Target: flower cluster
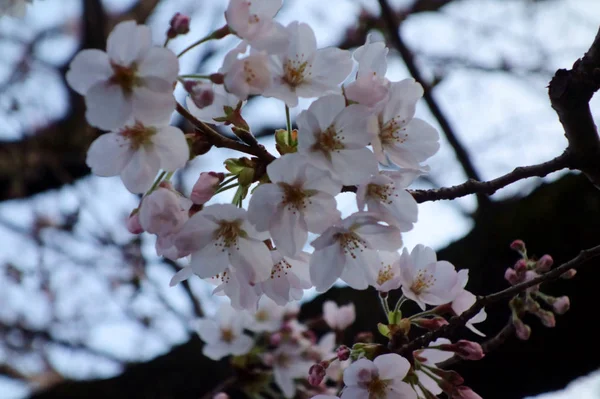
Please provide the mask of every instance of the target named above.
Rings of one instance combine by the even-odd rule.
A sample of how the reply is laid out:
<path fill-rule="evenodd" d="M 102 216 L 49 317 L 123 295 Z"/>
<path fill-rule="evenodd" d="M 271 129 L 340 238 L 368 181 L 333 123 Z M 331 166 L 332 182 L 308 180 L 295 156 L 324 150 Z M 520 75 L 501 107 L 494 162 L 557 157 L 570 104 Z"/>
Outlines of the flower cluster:
<path fill-rule="evenodd" d="M 292 398 L 299 387 L 314 395 L 334 395 L 344 385 L 342 398 L 430 397 L 443 391 L 454 397 L 467 397 L 468 388 L 437 371 L 432 353 L 442 352 L 472 360 L 483 357 L 480 346 L 470 341 L 439 341 L 410 361 L 396 353 L 382 353 L 376 344 L 362 342 L 334 351 L 335 341 L 355 318 L 354 308 L 325 303 L 323 319 L 335 333 L 316 340 L 314 332 L 296 320 L 289 304 L 301 299 L 306 288 L 326 292 L 339 278 L 354 289 L 375 288 L 379 293 L 387 321 L 378 330 L 393 343 L 408 339 L 410 327 L 433 330 L 447 323 L 443 315 L 460 315 L 475 303 L 475 296 L 465 289 L 469 273 L 439 259 L 432 249 L 421 244 L 410 250 L 403 248 L 402 233 L 411 230 L 418 217 L 418 205 L 406 188 L 430 169 L 425 163 L 439 148 L 439 134 L 429 123 L 415 117 L 416 105 L 424 90 L 413 78 L 393 83 L 386 78 L 388 48 L 371 37 L 353 53 L 335 48 L 318 48 L 312 27 L 296 21 L 284 26 L 273 19 L 283 3 L 277 0 L 257 2 L 231 0 L 225 13 L 227 24 L 177 55 L 167 48 L 168 41 L 189 32 L 189 18 L 177 13 L 171 21 L 164 47 L 153 46 L 149 28 L 131 21 L 119 23 L 108 37 L 107 50 L 84 50 L 75 57 L 66 76 L 71 87 L 85 97 L 87 121 L 105 132 L 89 148 L 86 164 L 99 176 L 119 176 L 128 190 L 143 197 L 126 224 L 132 234 L 146 232 L 156 236 L 156 254 L 174 260 L 188 257 L 189 261 L 171 280 L 172 286 L 195 275 L 216 285 L 213 293 L 227 296 L 231 302 L 218 310 L 215 317 L 200 320 L 197 331 L 204 342 L 204 355 L 216 360 L 233 354 L 233 363 L 248 368 L 268 369 L 284 396 Z M 288 126 L 275 132 L 278 159 L 258 144 L 243 116 L 246 99 L 256 94 L 280 100 Z M 210 75 L 179 75 L 179 57 L 197 45 L 233 34 L 242 40 L 225 57 L 219 71 Z M 178 192 L 169 179 L 193 157 L 226 145 L 254 156 L 224 160 L 226 171 L 201 173 L 189 194 Z M 343 219 L 335 198 L 344 190 L 356 192 L 356 211 Z M 197 130 L 187 135 L 168 123 L 175 109 L 192 122 Z M 293 130 L 288 108 L 298 106 L 300 97 L 316 99 L 299 113 Z M 172 89 L 180 82 L 188 93 L 186 108 L 176 102 Z M 403 318 L 401 307 L 407 301 L 414 301 L 423 312 Z M 219 193 L 236 188 L 232 204 L 212 202 Z M 239 142 L 223 136 L 208 125 L 230 127 Z M 483 336 L 473 325 L 486 319 L 483 310 L 466 325 Z M 395 291 L 402 296 L 391 309 L 387 298 Z"/>

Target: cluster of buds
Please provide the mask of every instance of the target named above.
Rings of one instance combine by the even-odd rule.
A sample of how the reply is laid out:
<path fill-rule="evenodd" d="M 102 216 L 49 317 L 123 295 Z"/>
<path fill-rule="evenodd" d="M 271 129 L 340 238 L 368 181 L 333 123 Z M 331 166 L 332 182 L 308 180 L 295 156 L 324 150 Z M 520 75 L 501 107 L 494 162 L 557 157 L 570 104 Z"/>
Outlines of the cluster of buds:
<path fill-rule="evenodd" d="M 529 313 L 539 318 L 540 322 L 547 327 L 554 327 L 556 323 L 555 314 L 561 315 L 568 311 L 570 304 L 569 298 L 566 296 L 556 297 L 550 296 L 540 291 L 540 285 L 535 285 L 519 295 L 513 298 L 510 302 L 510 306 L 512 314 L 511 318 L 518 338 L 526 341 L 530 336 L 531 332 L 531 328 L 520 319 L 524 314 Z M 516 285 L 533 279 L 550 270 L 554 262 L 552 257 L 547 254 L 538 259 L 530 258 L 527 254 L 525 243 L 521 240 L 514 240 L 510 247 L 521 255 L 521 257 L 512 268 L 507 268 L 505 272 L 505 279 L 512 285 Z M 575 270 L 571 269 L 561 276 L 564 278 L 572 278 L 575 274 Z M 542 305 L 550 308 L 551 310 L 544 309 Z"/>

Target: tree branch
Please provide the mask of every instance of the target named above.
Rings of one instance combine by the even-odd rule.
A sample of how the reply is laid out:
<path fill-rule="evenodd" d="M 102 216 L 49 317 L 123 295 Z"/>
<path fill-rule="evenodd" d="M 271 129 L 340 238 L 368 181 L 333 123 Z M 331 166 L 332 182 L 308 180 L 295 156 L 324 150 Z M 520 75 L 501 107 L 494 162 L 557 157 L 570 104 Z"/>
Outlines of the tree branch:
<path fill-rule="evenodd" d="M 571 70 L 559 69 L 549 84 L 549 95 L 551 104 L 564 128 L 566 137 L 569 142 L 569 149 L 573 154 L 574 165 L 583 172 L 596 187 L 600 189 L 600 142 L 598 138 L 598 134 L 589 105 L 589 101 L 600 87 L 600 29 L 590 48 L 583 58 L 576 61 Z"/>
<path fill-rule="evenodd" d="M 424 92 L 424 98 L 430 110 L 436 119 L 448 141 L 454 150 L 455 154 L 465 173 L 468 178 L 477 181 L 481 179 L 472 162 L 467 151 L 458 138 L 454 130 L 433 96 L 431 88 L 426 82 L 415 62 L 413 54 L 404 42 L 399 32 L 399 25 L 395 13 L 391 8 L 387 0 L 378 0 L 381 10 L 381 14 L 386 24 L 388 34 L 395 48 L 400 54 L 413 78 L 423 86 Z M 480 206 L 484 206 L 490 202 L 488 197 L 477 193 L 477 199 Z"/>
<path fill-rule="evenodd" d="M 595 257 L 600 256 L 600 245 L 581 251 L 578 256 L 563 264 L 533 279 L 510 287 L 504 290 L 480 298 L 468 309 L 460 315 L 452 318 L 448 324 L 436 330 L 424 334 L 405 345 L 400 348 L 399 353 L 403 355 L 411 354 L 415 350 L 426 347 L 430 342 L 438 338 L 449 335 L 458 327 L 463 326 L 483 308 L 491 304 L 516 295 L 531 287 L 547 282 L 555 280 L 570 269 L 574 269 L 582 265 L 587 261 Z"/>

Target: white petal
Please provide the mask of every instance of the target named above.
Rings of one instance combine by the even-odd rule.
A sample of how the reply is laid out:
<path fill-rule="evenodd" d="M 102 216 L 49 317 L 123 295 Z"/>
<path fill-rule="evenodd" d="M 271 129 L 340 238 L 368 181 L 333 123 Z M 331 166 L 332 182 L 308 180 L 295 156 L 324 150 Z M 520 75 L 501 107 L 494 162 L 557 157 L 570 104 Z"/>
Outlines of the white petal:
<path fill-rule="evenodd" d="M 88 151 L 86 159 L 86 164 L 92 169 L 92 173 L 102 177 L 119 175 L 124 167 L 130 160 L 133 154 L 130 150 L 129 143 L 122 136 L 117 133 L 108 133 L 100 136 L 92 143 Z"/>
<path fill-rule="evenodd" d="M 208 244 L 212 244 L 213 240 L 213 235 L 219 226 L 212 221 L 204 218 L 202 211 L 192 216 L 184 225 L 181 230 L 177 235 L 174 241 L 175 244 L 181 251 L 190 253 L 198 251 Z"/>
<path fill-rule="evenodd" d="M 189 147 L 182 131 L 176 127 L 166 126 L 167 127 L 158 128 L 156 133 L 152 138 L 155 149 L 160 158 L 160 165 L 161 169 L 171 172 L 183 167 L 189 159 Z"/>
<path fill-rule="evenodd" d="M 101 81 L 107 81 L 113 74 L 109 59 L 105 52 L 95 49 L 83 50 L 77 54 L 71 63 L 69 70 L 66 75 L 66 79 L 71 88 L 80 94 L 84 95 L 91 86 Z"/>
<path fill-rule="evenodd" d="M 345 185 L 354 185 L 363 183 L 368 180 L 370 176 L 378 172 L 378 165 L 373 153 L 367 148 L 352 150 L 343 150 L 332 154 L 331 158 L 336 178 L 340 180 Z"/>
<path fill-rule="evenodd" d="M 421 244 L 416 245 L 410 255 L 413 263 L 417 270 L 420 270 L 433 263 L 437 262 L 437 257 L 435 251 L 431 248 L 425 246 Z"/>
<path fill-rule="evenodd" d="M 151 32 L 150 28 L 144 25 L 139 25 L 134 21 L 124 21 L 115 26 L 113 30 L 110 34 L 107 40 L 107 51 L 109 58 L 121 66 L 130 66 L 132 62 L 137 60 L 144 56 L 151 46 Z"/>
<path fill-rule="evenodd" d="M 90 125 L 106 130 L 118 129 L 124 126 L 129 120 L 131 116 L 133 107 L 130 99 L 125 96 L 120 86 L 101 81 L 90 87 L 85 96 L 86 108 L 86 118 Z"/>
<path fill-rule="evenodd" d="M 186 267 L 185 267 L 176 273 L 172 278 L 169 283 L 169 286 L 172 287 L 177 285 L 182 282 L 186 280 L 193 275 L 193 271 L 190 266 Z"/>
<path fill-rule="evenodd" d="M 138 120 L 147 125 L 164 124 L 164 121 L 168 121 L 175 108 L 175 100 L 171 91 L 167 92 L 159 92 L 153 91 L 145 87 L 135 87 L 133 93 L 132 99 L 133 109 L 133 117 Z"/>
<path fill-rule="evenodd" d="M 212 243 L 210 243 L 199 250 L 193 253 L 190 265 L 196 275 L 197 275 L 201 278 L 208 278 L 224 272 L 229 265 L 229 258 L 227 250 L 222 247 Z"/>
<path fill-rule="evenodd" d="M 242 334 L 236 340 L 231 343 L 231 355 L 243 355 L 247 353 L 253 348 L 254 342 L 248 335 Z"/>
<path fill-rule="evenodd" d="M 304 218 L 308 231 L 319 234 L 326 230 L 326 229 L 340 220 L 341 213 L 337 208 L 337 203 L 334 197 L 324 193 L 318 193 L 310 197 L 310 201 L 306 206 L 303 213 Z"/>
<path fill-rule="evenodd" d="M 388 122 L 395 117 L 400 121 L 410 121 L 414 115 L 417 101 L 423 96 L 423 89 L 421 85 L 413 79 L 409 78 L 398 82 L 393 82 L 390 86 L 390 97 L 388 102 L 385 106 L 382 117 L 384 122 Z"/>
<path fill-rule="evenodd" d="M 207 343 L 211 343 L 218 342 L 221 337 L 221 333 L 219 328 L 217 324 L 214 320 L 202 318 L 197 321 L 197 331 L 200 337 L 203 341 Z"/>
<path fill-rule="evenodd" d="M 325 131 L 333 122 L 340 112 L 342 112 L 345 108 L 345 100 L 343 96 L 339 95 L 327 95 L 318 99 L 311 104 L 308 109 L 308 113 L 316 117 L 320 131 Z"/>
<path fill-rule="evenodd" d="M 284 196 L 283 191 L 277 184 L 261 184 L 252 195 L 248 207 L 248 218 L 250 222 L 254 224 L 255 228 L 259 231 L 267 231 L 269 228 L 270 220 L 276 212 Z"/>
<path fill-rule="evenodd" d="M 308 238 L 308 232 L 306 224 L 301 212 L 295 209 L 290 209 L 287 207 L 280 207 L 271 220 L 269 227 L 269 231 L 278 249 L 283 255 L 292 257 L 302 250 Z"/>
<path fill-rule="evenodd" d="M 384 380 L 391 379 L 395 379 L 402 380 L 407 374 L 411 366 L 407 359 L 397 354 L 392 353 L 381 355 L 375 358 L 374 363 L 379 371 L 379 377 Z"/>
<path fill-rule="evenodd" d="M 335 244 L 324 248 L 315 250 L 312 255 L 310 261 L 310 276 L 312 284 L 314 285 L 317 292 L 323 292 L 330 288 L 341 275 L 345 266 L 345 259 L 342 250 L 339 245 Z"/>
<path fill-rule="evenodd" d="M 344 372 L 343 379 L 344 383 L 347 387 L 351 387 L 367 383 L 371 380 L 371 376 L 379 371 L 373 362 L 364 358 L 361 358 L 351 364 Z M 365 370 L 370 371 L 370 375 L 360 371 Z"/>
<path fill-rule="evenodd" d="M 157 153 L 150 151 L 146 151 L 145 147 L 140 147 L 133 155 L 131 159 L 121 172 L 121 178 L 126 188 L 133 193 L 142 193 L 148 190 L 152 185 L 153 181 L 157 174 L 160 168 L 160 159 Z"/>
<path fill-rule="evenodd" d="M 315 54 L 314 60 L 312 62 L 312 80 L 324 83 L 328 85 L 336 86 L 344 81 L 348 76 L 352 70 L 353 64 L 351 55 L 347 50 L 343 50 L 338 48 L 331 47 L 329 48 L 319 49 Z"/>
<path fill-rule="evenodd" d="M 138 75 L 142 77 L 152 76 L 160 78 L 168 82 L 173 83 L 176 81 L 179 70 L 179 64 L 177 56 L 170 50 L 162 47 L 154 47 L 149 49 L 145 56 L 138 66 Z"/>
<path fill-rule="evenodd" d="M 267 247 L 263 242 L 254 240 L 245 239 L 240 237 L 238 238 L 237 247 L 230 249 L 230 257 L 231 265 L 238 271 L 242 272 L 251 284 L 262 281 L 269 277 L 271 272 L 272 264 L 271 256 Z"/>

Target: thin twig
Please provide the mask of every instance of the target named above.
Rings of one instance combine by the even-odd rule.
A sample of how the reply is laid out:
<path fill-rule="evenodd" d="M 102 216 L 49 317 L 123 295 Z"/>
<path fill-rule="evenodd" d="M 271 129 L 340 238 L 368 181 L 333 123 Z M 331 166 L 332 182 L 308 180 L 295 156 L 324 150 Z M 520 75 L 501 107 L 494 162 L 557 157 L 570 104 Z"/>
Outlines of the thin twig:
<path fill-rule="evenodd" d="M 399 25 L 394 12 L 391 8 L 387 0 L 378 0 L 381 8 L 381 15 L 386 25 L 391 40 L 394 46 L 401 56 L 413 78 L 423 86 L 424 92 L 424 98 L 431 112 L 436 119 L 448 141 L 454 150 L 455 154 L 465 173 L 468 178 L 477 181 L 481 179 L 472 162 L 467 151 L 458 138 L 454 130 L 433 96 L 431 89 L 425 80 L 415 62 L 413 54 L 404 42 L 399 32 Z M 477 197 L 479 205 L 482 206 L 489 203 L 489 198 L 483 195 L 478 193 Z"/>
<path fill-rule="evenodd" d="M 509 298 L 522 292 L 529 288 L 539 284 L 555 280 L 567 271 L 579 267 L 590 259 L 600 255 L 600 245 L 595 247 L 581 251 L 578 256 L 548 272 L 541 275 L 529 281 L 518 284 L 496 293 L 481 297 L 476 301 L 474 305 L 460 315 L 452 318 L 448 324 L 436 330 L 429 332 L 418 337 L 409 343 L 401 347 L 399 351 L 400 354 L 409 354 L 418 349 L 425 347 L 432 341 L 440 337 L 448 336 L 456 328 L 463 326 L 483 308 L 488 305 L 504 299 Z"/>

